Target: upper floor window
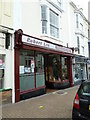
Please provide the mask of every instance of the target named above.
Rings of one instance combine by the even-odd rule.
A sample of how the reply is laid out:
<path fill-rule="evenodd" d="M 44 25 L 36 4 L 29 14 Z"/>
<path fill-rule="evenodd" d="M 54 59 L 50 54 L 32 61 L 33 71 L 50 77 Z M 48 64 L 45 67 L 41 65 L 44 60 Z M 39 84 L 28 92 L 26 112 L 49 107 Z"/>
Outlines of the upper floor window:
<path fill-rule="evenodd" d="M 84 56 L 84 47 L 82 45 L 82 53 Z"/>
<path fill-rule="evenodd" d="M 46 34 L 57 39 L 59 38 L 59 34 L 60 30 L 59 27 L 60 29 L 59 23 L 59 19 L 60 21 L 59 14 L 60 14 L 58 11 L 58 13 L 52 10 L 45 5 L 42 5 L 41 8 L 41 22 L 42 26 L 41 24 L 42 28 L 42 34 Z"/>
<path fill-rule="evenodd" d="M 42 7 L 41 5 L 41 14 L 42 26 L 42 32 L 43 34 L 47 34 L 47 8 L 44 4 Z"/>
<path fill-rule="evenodd" d="M 58 14 L 57 14 L 51 10 L 50 11 L 50 35 L 54 37 L 59 38 L 59 25 Z"/>
<path fill-rule="evenodd" d="M 90 59 L 90 42 L 88 45 L 89 57 Z"/>
<path fill-rule="evenodd" d="M 62 4 L 62 0 L 57 0 L 61 8 Z"/>
<path fill-rule="evenodd" d="M 83 25 L 84 24 L 80 23 L 80 30 L 83 31 Z"/>
<path fill-rule="evenodd" d="M 79 27 L 78 15 L 76 13 L 76 28 L 80 28 Z"/>
<path fill-rule="evenodd" d="M 78 50 L 78 54 L 80 54 L 80 43 L 78 35 L 77 38 L 77 44 Z"/>
<path fill-rule="evenodd" d="M 90 30 L 88 28 L 88 37 L 90 40 Z"/>

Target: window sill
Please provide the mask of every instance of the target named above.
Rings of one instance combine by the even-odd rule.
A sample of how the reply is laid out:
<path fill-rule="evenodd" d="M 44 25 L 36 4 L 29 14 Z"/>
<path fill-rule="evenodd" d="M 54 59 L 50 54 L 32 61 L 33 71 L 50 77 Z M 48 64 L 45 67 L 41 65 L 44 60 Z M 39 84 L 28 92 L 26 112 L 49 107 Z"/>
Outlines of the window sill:
<path fill-rule="evenodd" d="M 0 92 L 11 90 L 13 89 L 9 88 L 7 89 L 0 89 Z"/>
<path fill-rule="evenodd" d="M 59 42 L 63 43 L 64 42 L 59 39 L 61 38 L 56 38 L 48 35 L 46 34 L 41 34 L 43 35 L 39 36 L 45 40 L 49 40 L 48 41 L 52 40 L 52 39 Z M 51 41 L 51 42 L 52 42 L 53 41 Z"/>

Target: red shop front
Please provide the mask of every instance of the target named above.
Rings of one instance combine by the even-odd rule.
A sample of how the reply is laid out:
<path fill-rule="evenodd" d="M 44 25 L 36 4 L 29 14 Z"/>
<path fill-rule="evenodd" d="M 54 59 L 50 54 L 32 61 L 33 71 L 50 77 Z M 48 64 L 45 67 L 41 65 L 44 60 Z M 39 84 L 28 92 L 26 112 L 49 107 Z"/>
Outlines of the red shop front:
<path fill-rule="evenodd" d="M 56 44 L 37 38 L 33 37 L 29 35 L 24 34 L 22 30 L 19 30 L 15 32 L 15 102 L 17 102 L 23 99 L 29 98 L 32 97 L 46 93 L 46 89 L 47 87 L 50 88 L 61 89 L 62 87 L 73 86 L 72 67 L 72 59 L 73 55 L 72 53 L 72 49 L 66 47 L 60 46 Z"/>

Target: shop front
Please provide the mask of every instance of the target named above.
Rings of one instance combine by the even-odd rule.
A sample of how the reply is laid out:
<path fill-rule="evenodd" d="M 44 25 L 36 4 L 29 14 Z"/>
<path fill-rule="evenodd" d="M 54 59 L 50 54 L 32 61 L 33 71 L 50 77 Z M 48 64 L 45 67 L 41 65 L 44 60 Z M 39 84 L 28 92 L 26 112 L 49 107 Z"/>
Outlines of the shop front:
<path fill-rule="evenodd" d="M 82 56 L 75 56 L 75 64 L 73 66 L 73 76 L 74 84 L 76 84 L 80 83 L 84 80 L 87 80 L 87 58 L 86 58 Z"/>
<path fill-rule="evenodd" d="M 0 92 L 1 104 L 5 104 L 13 102 L 12 101 L 13 96 L 12 98 L 13 95 L 12 92 L 13 87 L 12 89 L 12 84 L 14 80 L 13 79 L 13 67 L 12 69 L 13 63 L 13 56 L 12 51 L 13 51 L 11 47 L 12 47 L 12 43 L 11 40 L 12 42 L 12 37 L 13 29 L 9 29 L 5 27 L 1 26 L 0 27 Z"/>
<path fill-rule="evenodd" d="M 73 57 L 72 50 L 69 48 L 68 48 L 54 44 L 50 42 L 46 41 L 24 34 L 22 30 L 19 30 L 15 32 L 15 101 L 17 102 L 21 100 L 46 93 L 46 87 L 58 89 L 70 86 L 73 86 L 73 82 L 72 67 L 72 55 Z"/>

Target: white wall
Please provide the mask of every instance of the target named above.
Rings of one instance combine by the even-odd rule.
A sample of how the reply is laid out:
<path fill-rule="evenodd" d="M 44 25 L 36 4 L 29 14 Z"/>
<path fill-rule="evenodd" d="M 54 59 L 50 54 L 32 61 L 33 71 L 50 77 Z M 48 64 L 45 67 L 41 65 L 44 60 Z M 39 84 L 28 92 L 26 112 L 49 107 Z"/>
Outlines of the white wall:
<path fill-rule="evenodd" d="M 68 26 L 69 24 L 68 28 L 70 29 L 69 32 L 69 47 L 75 47 L 73 48 L 77 47 L 77 36 L 79 36 L 80 44 L 80 54 L 77 54 L 79 53 L 74 51 L 75 54 L 80 55 L 87 57 L 88 55 L 88 25 L 86 21 L 85 22 L 85 18 L 82 14 L 81 16 L 81 13 L 76 11 L 76 10 L 73 6 L 69 4 L 70 9 L 68 10 L 70 11 L 68 15 L 69 18 L 69 16 L 71 17 L 67 20 L 69 20 L 69 22 Z M 78 14 L 79 27 L 77 30 L 76 25 L 76 14 Z M 80 22 L 83 26 L 83 31 L 81 31 L 80 24 Z M 82 49 L 82 45 L 84 48 L 84 54 L 82 50 Z"/>
<path fill-rule="evenodd" d="M 69 36 L 69 47 L 76 47 L 76 43 L 75 34 L 75 18 L 74 9 L 70 4 L 70 0 L 68 0 L 68 18 L 69 16 L 68 22 L 68 26 L 69 32 L 68 30 Z"/>
<path fill-rule="evenodd" d="M 69 15 L 68 8 L 68 1 L 63 1 L 63 10 L 61 20 L 61 28 L 62 34 L 61 34 L 64 47 L 65 45 L 66 47 L 68 42 L 69 44 L 69 34 L 70 30 L 68 26 L 69 22 L 68 24 L 69 20 L 69 16 L 67 15 Z"/>
<path fill-rule="evenodd" d="M 22 8 L 21 1 L 23 0 L 13 0 L 13 27 L 16 31 L 17 30 L 21 28 L 22 28 Z"/>
<path fill-rule="evenodd" d="M 4 47 L 4 49 L 0 49 L 0 54 L 5 56 L 5 62 L 4 60 L 5 64 L 5 68 L 4 71 L 5 69 L 4 74 L 4 84 L 3 88 L 8 89 L 9 88 L 13 88 L 12 85 L 14 75 L 13 77 L 14 74 L 12 73 L 14 72 L 12 67 L 13 65 L 12 52 L 13 49 L 12 44 L 12 36 L 11 38 L 11 45 L 10 43 L 11 47 L 10 45 L 9 49 L 5 49 Z M 13 55 L 14 55 L 14 54 L 13 53 Z"/>
<path fill-rule="evenodd" d="M 32 36 L 39 37 L 40 36 L 40 32 L 41 30 L 40 29 L 41 21 L 40 17 L 41 19 L 40 14 L 41 16 L 40 7 L 40 1 L 38 0 L 36 1 L 29 1 L 21 2 L 22 8 L 22 28 L 23 32 L 27 34 Z"/>

